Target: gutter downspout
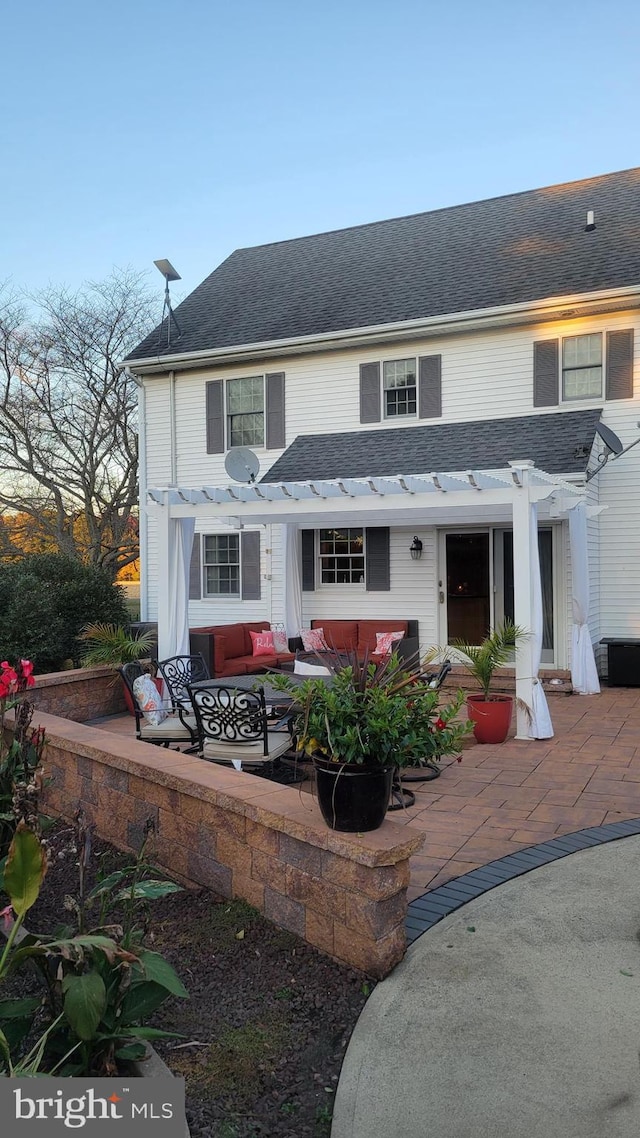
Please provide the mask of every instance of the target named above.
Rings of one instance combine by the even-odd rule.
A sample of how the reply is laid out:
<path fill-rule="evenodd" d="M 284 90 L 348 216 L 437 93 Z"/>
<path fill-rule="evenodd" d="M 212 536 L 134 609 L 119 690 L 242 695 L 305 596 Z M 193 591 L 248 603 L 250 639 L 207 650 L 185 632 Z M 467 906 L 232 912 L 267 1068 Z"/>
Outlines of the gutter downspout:
<path fill-rule="evenodd" d="M 138 387 L 138 472 L 139 494 L 139 548 L 140 570 L 140 621 L 148 621 L 148 517 L 145 504 L 147 492 L 146 418 L 146 404 L 144 383 L 132 375 Z"/>
<path fill-rule="evenodd" d="M 175 370 L 169 371 L 169 410 L 170 432 L 170 477 L 169 486 L 177 486 L 177 440 L 176 417 L 176 395 Z"/>

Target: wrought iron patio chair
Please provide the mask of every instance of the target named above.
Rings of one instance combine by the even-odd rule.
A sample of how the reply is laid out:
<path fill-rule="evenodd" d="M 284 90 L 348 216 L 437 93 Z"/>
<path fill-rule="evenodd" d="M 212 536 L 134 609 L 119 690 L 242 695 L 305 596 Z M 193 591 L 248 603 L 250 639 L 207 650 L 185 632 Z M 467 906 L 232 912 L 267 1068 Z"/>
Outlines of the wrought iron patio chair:
<path fill-rule="evenodd" d="M 188 687 L 196 718 L 199 738 L 198 753 L 203 759 L 244 769 L 251 769 L 256 773 L 269 773 L 273 766 L 293 745 L 289 731 L 270 730 L 263 688 L 247 691 L 220 684 L 204 687 Z"/>
<path fill-rule="evenodd" d="M 180 707 L 175 708 L 171 702 L 165 703 L 162 709 L 168 712 L 166 718 L 156 724 L 149 721 L 145 716 L 134 689 L 135 680 L 148 671 L 137 660 L 118 667 L 117 669 L 131 697 L 135 718 L 137 739 L 167 748 L 171 745 L 189 743 L 188 750 L 195 750 L 198 738 L 196 720 L 194 714 L 188 714 Z"/>
<path fill-rule="evenodd" d="M 163 679 L 174 707 L 180 707 L 189 714 L 194 715 L 188 685 L 212 678 L 202 653 L 186 655 L 177 655 L 157 662 L 158 671 Z"/>

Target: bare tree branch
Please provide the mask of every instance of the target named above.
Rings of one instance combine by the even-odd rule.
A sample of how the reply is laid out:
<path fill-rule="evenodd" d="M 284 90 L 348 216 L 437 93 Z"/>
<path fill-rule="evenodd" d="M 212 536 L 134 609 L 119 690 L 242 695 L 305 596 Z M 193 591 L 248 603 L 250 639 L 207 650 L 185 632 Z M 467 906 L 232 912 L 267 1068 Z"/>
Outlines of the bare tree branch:
<path fill-rule="evenodd" d="M 36 320 L 29 320 L 26 304 L 6 287 L 0 289 L 0 509 L 8 518 L 14 511 L 32 524 L 30 540 L 43 542 L 69 556 L 101 567 L 113 577 L 138 556 L 136 509 L 138 496 L 137 385 L 117 367 L 153 323 L 155 302 L 141 275 L 116 269 L 106 281 L 92 282 L 76 293 L 54 286 L 34 298 L 40 312 Z M 9 539 L 15 548 L 18 530 L 13 526 Z"/>

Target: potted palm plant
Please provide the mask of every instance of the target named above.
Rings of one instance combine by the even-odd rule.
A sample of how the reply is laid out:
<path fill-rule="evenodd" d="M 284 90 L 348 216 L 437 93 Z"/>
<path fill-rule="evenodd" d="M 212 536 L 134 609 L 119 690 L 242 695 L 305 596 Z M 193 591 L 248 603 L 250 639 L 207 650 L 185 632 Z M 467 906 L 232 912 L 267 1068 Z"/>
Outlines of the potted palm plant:
<path fill-rule="evenodd" d="M 474 735 L 478 743 L 501 743 L 506 739 L 511 721 L 513 702 L 513 696 L 493 693 L 491 687 L 496 669 L 508 663 L 518 643 L 528 636 L 528 632 L 507 619 L 498 626 L 478 645 L 471 645 L 460 640 L 454 641 L 452 647 L 464 657 L 463 662 L 480 687 L 480 693 L 467 696 L 467 711 L 472 722 Z"/>
<path fill-rule="evenodd" d="M 151 632 L 132 633 L 125 627 L 111 623 L 96 622 L 85 626 L 78 637 L 88 645 L 82 657 L 83 666 L 111 665 L 116 666 L 148 657 L 156 642 L 155 634 Z M 131 715 L 135 714 L 132 699 L 127 687 L 123 685 L 124 697 L 127 709 Z M 156 685 L 161 693 L 161 685 L 159 680 Z"/>
<path fill-rule="evenodd" d="M 368 832 L 382 825 L 389 803 L 394 769 L 423 765 L 459 751 L 464 737 L 470 729 L 470 722 L 455 720 L 465 698 L 462 691 L 447 705 L 439 706 L 439 695 L 422 673 L 411 673 L 395 654 L 376 665 L 367 659 L 360 663 L 355 654 L 343 654 L 335 662 L 332 676 L 309 678 L 300 683 L 287 675 L 272 678 L 273 685 L 295 696 L 296 718 L 294 724 L 298 750 L 310 755 L 315 765 L 318 800 L 324 819 L 332 829 L 348 832 Z"/>

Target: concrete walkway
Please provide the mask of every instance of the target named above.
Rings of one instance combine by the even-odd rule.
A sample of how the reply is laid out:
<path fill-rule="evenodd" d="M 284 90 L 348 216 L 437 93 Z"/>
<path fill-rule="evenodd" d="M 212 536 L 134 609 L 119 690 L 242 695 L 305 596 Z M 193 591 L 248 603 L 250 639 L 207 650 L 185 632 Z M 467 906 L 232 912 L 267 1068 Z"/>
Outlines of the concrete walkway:
<path fill-rule="evenodd" d="M 464 906 L 418 939 L 392 975 L 375 989 L 357 1025 L 345 1058 L 335 1104 L 332 1138 L 637 1138 L 640 1133 L 640 837 L 630 837 L 570 855 L 494 889 Z"/>

